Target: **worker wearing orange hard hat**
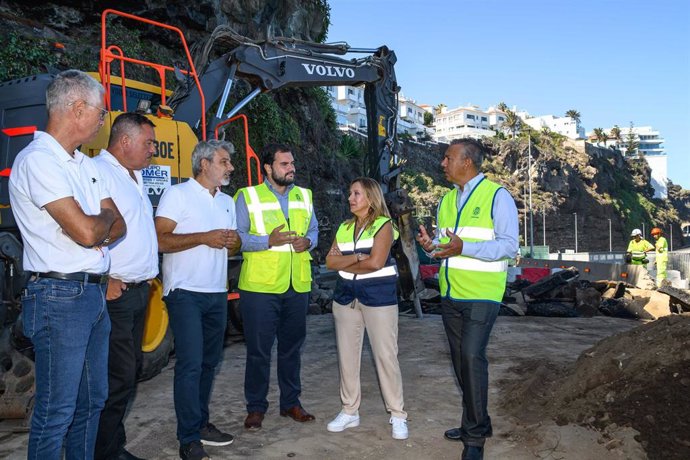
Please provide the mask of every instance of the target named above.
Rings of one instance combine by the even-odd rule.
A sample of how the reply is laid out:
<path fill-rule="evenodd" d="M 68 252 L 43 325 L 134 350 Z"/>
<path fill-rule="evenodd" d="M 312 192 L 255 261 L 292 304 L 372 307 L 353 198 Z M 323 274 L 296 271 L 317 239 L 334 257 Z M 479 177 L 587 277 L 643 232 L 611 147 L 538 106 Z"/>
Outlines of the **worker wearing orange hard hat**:
<path fill-rule="evenodd" d="M 655 247 L 656 257 L 655 261 L 656 265 L 656 281 L 657 287 L 661 287 L 663 282 L 667 277 L 668 253 L 668 243 L 666 239 L 663 235 L 663 232 L 660 228 L 656 227 L 651 230 L 651 234 L 655 240 Z"/>

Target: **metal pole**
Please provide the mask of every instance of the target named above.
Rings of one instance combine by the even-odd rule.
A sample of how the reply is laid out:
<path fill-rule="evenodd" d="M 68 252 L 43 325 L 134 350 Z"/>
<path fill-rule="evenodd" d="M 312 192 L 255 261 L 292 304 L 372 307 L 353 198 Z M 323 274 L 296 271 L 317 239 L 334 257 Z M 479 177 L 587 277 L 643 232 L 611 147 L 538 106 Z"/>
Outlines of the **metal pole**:
<path fill-rule="evenodd" d="M 534 227 L 532 205 L 532 192 L 531 169 L 531 139 L 528 134 L 528 170 L 529 204 L 530 233 L 530 257 L 534 257 L 534 251 L 533 253 L 534 245 Z"/>
<path fill-rule="evenodd" d="M 673 249 L 673 226 L 671 222 L 670 227 L 670 250 L 672 253 Z"/>
<path fill-rule="evenodd" d="M 523 228 L 524 226 L 524 245 L 527 246 L 527 192 L 525 187 L 524 191 L 525 215 Z"/>
<path fill-rule="evenodd" d="M 611 219 L 608 219 L 609 225 L 609 252 L 612 252 L 612 230 L 611 224 L 612 226 Z"/>
<path fill-rule="evenodd" d="M 578 240 L 577 221 L 577 214 L 576 212 L 572 214 L 574 214 L 575 232 L 575 253 L 578 253 Z"/>
<path fill-rule="evenodd" d="M 543 246 L 546 246 L 546 239 L 545 226 L 546 222 L 545 217 L 545 206 L 543 209 Z"/>
<path fill-rule="evenodd" d="M 642 226 L 642 237 L 645 238 L 646 238 L 646 235 L 645 224 L 643 221 Z"/>

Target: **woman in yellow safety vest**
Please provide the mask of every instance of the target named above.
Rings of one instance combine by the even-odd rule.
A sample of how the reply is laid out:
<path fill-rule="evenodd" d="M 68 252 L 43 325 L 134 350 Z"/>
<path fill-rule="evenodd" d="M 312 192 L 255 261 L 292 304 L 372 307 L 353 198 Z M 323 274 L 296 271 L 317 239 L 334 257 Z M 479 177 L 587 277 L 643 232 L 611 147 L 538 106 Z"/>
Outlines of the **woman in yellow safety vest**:
<path fill-rule="evenodd" d="M 668 244 L 666 239 L 663 235 L 662 229 L 656 227 L 651 230 L 651 234 L 655 240 L 655 248 L 656 256 L 655 260 L 656 268 L 656 281 L 657 287 L 661 287 L 663 282 L 667 277 L 668 253 Z"/>
<path fill-rule="evenodd" d="M 329 432 L 339 432 L 359 425 L 359 407 L 361 399 L 360 366 L 364 333 L 366 329 L 374 357 L 381 390 L 387 411 L 391 413 L 392 436 L 395 440 L 408 438 L 407 415 L 404 410 L 402 379 L 397 355 L 398 317 L 397 292 L 397 268 L 390 252 L 398 233 L 393 224 L 379 184 L 374 179 L 362 177 L 351 182 L 348 200 L 353 217 L 341 224 L 326 259 L 326 267 L 338 271 L 337 285 L 334 294 L 333 308 L 340 372 L 341 412 L 326 426 Z"/>

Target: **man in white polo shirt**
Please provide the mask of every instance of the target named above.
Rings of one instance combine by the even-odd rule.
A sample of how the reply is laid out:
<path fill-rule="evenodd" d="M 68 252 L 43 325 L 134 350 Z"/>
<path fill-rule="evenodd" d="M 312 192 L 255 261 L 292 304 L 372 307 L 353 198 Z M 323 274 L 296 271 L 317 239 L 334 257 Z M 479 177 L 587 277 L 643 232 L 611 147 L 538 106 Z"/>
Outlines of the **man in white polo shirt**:
<path fill-rule="evenodd" d="M 111 264 L 106 300 L 111 323 L 110 344 L 108 362 L 108 398 L 101 414 L 95 452 L 95 460 L 138 460 L 125 449 L 126 439 L 123 421 L 126 409 L 135 387 L 137 372 L 142 359 L 141 346 L 149 294 L 149 283 L 158 273 L 158 245 L 153 219 L 153 208 L 144 187 L 141 170 L 148 166 L 155 151 L 155 123 L 139 113 L 123 113 L 116 118 L 112 126 L 107 150 L 102 150 L 95 160 L 101 174 L 104 185 L 120 211 L 127 225 L 128 230 L 126 236 L 110 246 Z"/>
<path fill-rule="evenodd" d="M 155 223 L 160 251 L 164 253 L 162 270 L 165 299 L 174 336 L 176 358 L 174 382 L 174 398 L 177 421 L 177 436 L 180 443 L 180 457 L 184 460 L 200 460 L 208 457 L 202 445 L 223 446 L 232 443 L 234 436 L 222 432 L 209 422 L 209 401 L 215 371 L 221 357 L 227 320 L 227 257 L 239 251 L 241 240 L 237 233 L 234 202 L 230 196 L 220 191 L 220 187 L 229 184 L 229 175 L 234 170 L 229 155 L 235 151 L 232 144 L 224 141 L 212 140 L 198 143 L 192 154 L 192 169 L 194 177 L 183 183 L 172 186 L 162 195 L 156 214 Z"/>
<path fill-rule="evenodd" d="M 92 459 L 100 412 L 107 397 L 107 361 L 110 324 L 105 304 L 105 292 L 110 259 L 107 244 L 122 236 L 126 228 L 120 213 L 102 185 L 100 174 L 93 161 L 77 150 L 78 146 L 92 140 L 103 125 L 107 111 L 103 105 L 103 87 L 89 75 L 76 70 L 68 70 L 57 75 L 46 90 L 47 125 L 45 132 L 36 132 L 33 141 L 21 151 L 14 162 L 9 182 L 11 206 L 24 242 L 24 268 L 33 273 L 22 297 L 22 316 L 25 335 L 33 341 L 35 355 L 35 401 L 28 447 L 28 459 L 60 460 L 64 446 L 66 458 Z"/>

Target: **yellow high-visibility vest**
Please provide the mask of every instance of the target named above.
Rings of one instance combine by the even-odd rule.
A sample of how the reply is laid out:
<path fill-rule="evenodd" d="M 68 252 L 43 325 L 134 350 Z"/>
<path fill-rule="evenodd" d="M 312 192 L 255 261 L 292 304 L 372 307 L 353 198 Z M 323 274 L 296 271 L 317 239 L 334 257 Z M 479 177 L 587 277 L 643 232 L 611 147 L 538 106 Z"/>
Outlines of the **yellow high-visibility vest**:
<path fill-rule="evenodd" d="M 311 256 L 309 251 L 296 253 L 290 244 L 275 246 L 263 251 L 243 252 L 243 259 L 238 286 L 242 290 L 264 293 L 285 293 L 291 285 L 296 292 L 304 293 L 311 291 Z M 284 225 L 283 231 L 293 230 L 299 236 L 305 236 L 313 214 L 313 206 L 311 190 L 295 186 L 288 193 L 288 222 L 285 218 L 278 200 L 265 183 L 257 186 L 241 188 L 236 195 L 242 194 L 247 206 L 250 222 L 249 234 L 260 236 L 268 236 L 277 226 Z"/>
<path fill-rule="evenodd" d="M 506 283 L 508 259 L 490 262 L 461 255 L 448 258 L 442 262 L 439 272 L 439 282 L 442 297 L 463 301 L 487 301 L 500 302 L 504 295 Z M 440 243 L 447 243 L 451 240 L 446 235 L 447 230 L 453 232 L 465 242 L 474 242 L 494 240 L 495 236 L 492 214 L 494 196 L 501 186 L 484 178 L 478 183 L 461 209 L 457 209 L 458 189 L 454 189 L 443 197 L 438 213 L 438 228 L 441 232 Z"/>

